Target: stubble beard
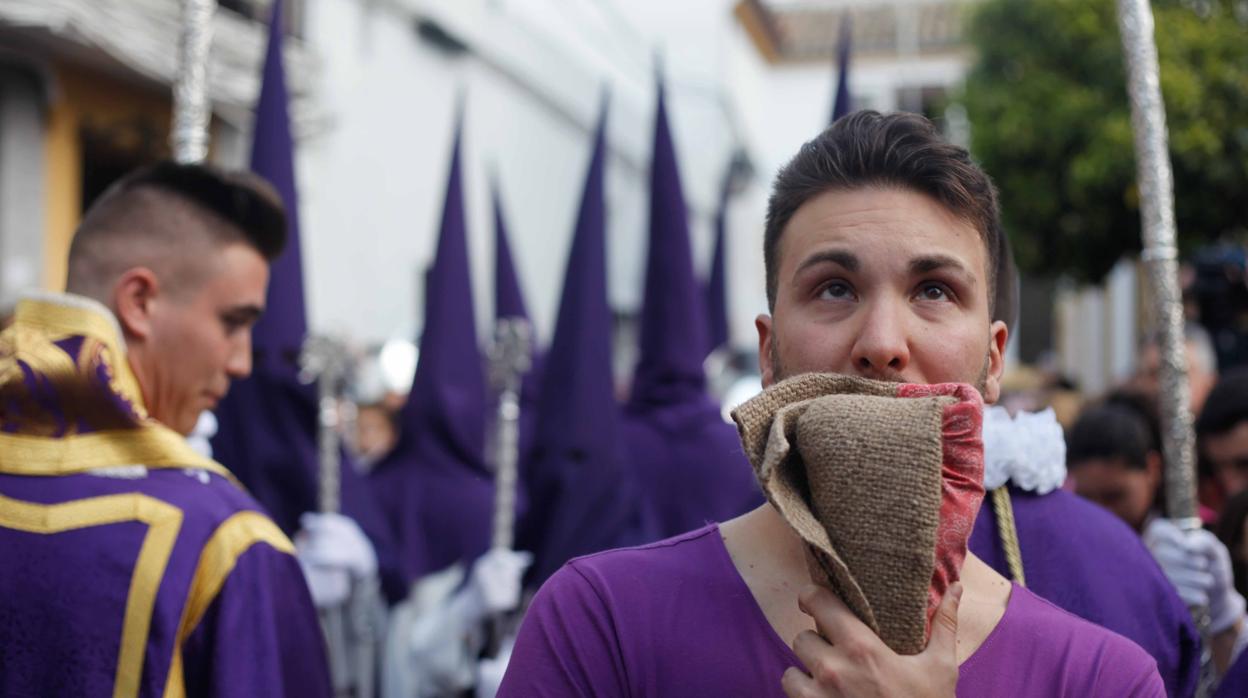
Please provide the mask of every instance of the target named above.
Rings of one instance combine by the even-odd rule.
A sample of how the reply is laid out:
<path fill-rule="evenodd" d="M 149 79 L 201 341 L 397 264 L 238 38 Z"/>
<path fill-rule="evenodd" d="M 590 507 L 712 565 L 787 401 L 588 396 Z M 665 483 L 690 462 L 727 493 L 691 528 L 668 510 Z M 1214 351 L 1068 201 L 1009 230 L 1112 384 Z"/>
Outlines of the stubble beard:
<path fill-rule="evenodd" d="M 773 381 L 773 385 L 789 377 L 785 372 L 779 356 L 778 348 L 779 344 L 778 338 L 773 333 L 769 347 L 769 359 Z M 973 385 L 979 392 L 981 396 L 985 395 L 987 379 L 991 362 L 991 353 L 989 349 L 985 354 L 979 375 Z M 899 379 L 886 379 L 881 380 L 898 383 L 905 382 Z"/>

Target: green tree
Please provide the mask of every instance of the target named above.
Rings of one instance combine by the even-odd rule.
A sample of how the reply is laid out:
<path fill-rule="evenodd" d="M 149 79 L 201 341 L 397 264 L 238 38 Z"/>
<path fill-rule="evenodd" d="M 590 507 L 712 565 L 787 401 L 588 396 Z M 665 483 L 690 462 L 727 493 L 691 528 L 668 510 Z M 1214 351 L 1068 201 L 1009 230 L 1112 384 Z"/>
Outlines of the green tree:
<path fill-rule="evenodd" d="M 1098 282 L 1121 256 L 1140 250 L 1141 240 L 1133 145 L 1122 52 L 1113 0 L 984 0 L 973 13 L 969 34 L 977 55 L 962 96 L 972 127 L 972 151 L 999 185 L 1004 221 L 1023 271 L 1039 275 L 1068 274 L 1081 281 Z M 1248 5 L 1240 0 L 1154 0 L 1156 31 L 1175 182 L 1176 218 L 1181 248 L 1187 250 L 1207 240 L 1243 237 L 1248 228 L 1248 15 Z"/>

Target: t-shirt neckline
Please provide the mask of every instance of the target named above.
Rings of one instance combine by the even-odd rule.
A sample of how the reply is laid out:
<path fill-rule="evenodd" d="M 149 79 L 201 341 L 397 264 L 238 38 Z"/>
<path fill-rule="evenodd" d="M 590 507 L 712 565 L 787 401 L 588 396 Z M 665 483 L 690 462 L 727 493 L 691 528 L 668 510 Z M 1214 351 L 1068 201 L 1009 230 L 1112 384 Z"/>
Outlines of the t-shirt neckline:
<path fill-rule="evenodd" d="M 781 638 L 766 616 L 753 593 L 736 567 L 724 543 L 718 522 L 709 525 L 713 537 L 718 559 L 731 575 L 734 584 L 747 600 L 753 622 L 767 635 L 769 642 L 795 666 L 804 668 L 804 665 L 793 651 L 791 646 Z M 973 664 L 977 665 L 981 656 L 991 655 L 1005 624 L 1012 622 L 1012 616 L 1016 614 L 1017 604 L 1021 602 L 1021 594 L 1017 593 L 1021 587 L 1011 580 L 1011 592 L 1003 615 L 976 650 L 959 665 L 959 674 Z"/>

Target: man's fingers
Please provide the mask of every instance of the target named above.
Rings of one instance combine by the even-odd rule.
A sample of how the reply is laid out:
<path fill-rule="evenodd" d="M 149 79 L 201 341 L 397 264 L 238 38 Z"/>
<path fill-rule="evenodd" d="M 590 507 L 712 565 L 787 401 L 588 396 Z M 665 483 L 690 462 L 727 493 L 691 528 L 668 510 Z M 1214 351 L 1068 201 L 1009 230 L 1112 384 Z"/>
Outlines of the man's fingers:
<path fill-rule="evenodd" d="M 876 637 L 831 590 L 824 586 L 811 584 L 804 588 L 799 595 L 799 609 L 813 618 L 819 633 L 831 643 L 836 644 L 844 641 L 849 637 L 865 633 L 872 637 Z"/>
<path fill-rule="evenodd" d="M 782 676 L 781 685 L 787 698 L 818 698 L 822 695 L 815 681 L 809 676 L 796 667 L 789 667 Z"/>
<path fill-rule="evenodd" d="M 962 584 L 958 581 L 948 589 L 933 619 L 928 645 L 923 654 L 933 653 L 939 657 L 956 658 L 956 641 L 958 621 L 958 610 L 963 590 Z"/>
<path fill-rule="evenodd" d="M 819 666 L 827 661 L 828 656 L 831 652 L 832 646 L 820 635 L 813 631 L 805 630 L 798 634 L 794 640 L 792 645 L 794 653 L 801 661 L 803 665 L 813 672 Z"/>

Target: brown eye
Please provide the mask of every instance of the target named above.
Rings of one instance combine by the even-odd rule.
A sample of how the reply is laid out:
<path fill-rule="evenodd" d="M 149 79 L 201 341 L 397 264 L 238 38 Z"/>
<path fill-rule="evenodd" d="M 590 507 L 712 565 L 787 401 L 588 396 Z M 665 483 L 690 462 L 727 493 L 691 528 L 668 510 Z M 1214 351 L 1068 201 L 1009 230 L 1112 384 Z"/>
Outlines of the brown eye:
<path fill-rule="evenodd" d="M 853 296 L 852 288 L 844 282 L 837 281 L 831 283 L 824 287 L 820 294 L 821 298 L 832 300 L 852 300 Z"/>
<path fill-rule="evenodd" d="M 943 301 L 951 299 L 951 295 L 948 290 L 943 284 L 933 283 L 924 284 L 918 289 L 917 298 L 921 300 L 930 301 Z"/>

